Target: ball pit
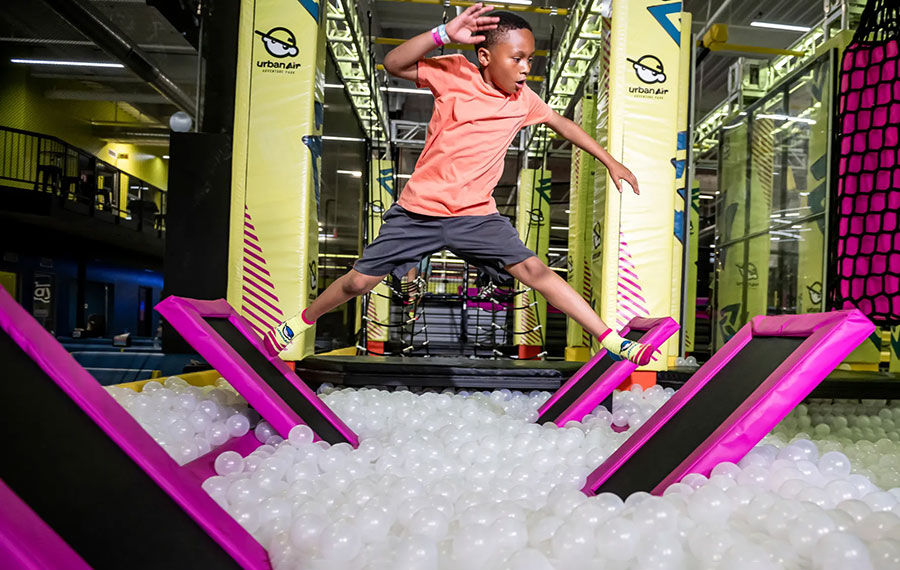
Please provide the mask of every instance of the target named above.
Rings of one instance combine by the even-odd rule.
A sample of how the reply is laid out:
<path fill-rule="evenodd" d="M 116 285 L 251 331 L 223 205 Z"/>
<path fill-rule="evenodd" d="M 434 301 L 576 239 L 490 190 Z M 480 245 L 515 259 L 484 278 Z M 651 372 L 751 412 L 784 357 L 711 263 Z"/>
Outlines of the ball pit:
<path fill-rule="evenodd" d="M 259 417 L 224 379 L 219 378 L 213 386 L 199 387 L 190 385 L 180 377 L 172 376 L 161 382 L 151 381 L 144 384 L 140 392 L 122 387 L 111 386 L 106 389 L 179 464 L 188 463 L 231 439 L 246 434 Z"/>
<path fill-rule="evenodd" d="M 214 464 L 218 475 L 205 480 L 203 488 L 267 548 L 275 568 L 489 570 L 706 568 L 751 569 L 810 568 L 835 569 L 900 568 L 900 455 L 895 418 L 900 420 L 900 403 L 881 401 L 813 400 L 798 407 L 738 464 L 720 463 L 708 477 L 695 474 L 668 488 L 661 498 L 638 492 L 623 501 L 610 493 L 589 498 L 580 492 L 586 476 L 608 456 L 674 392 L 658 387 L 614 393 L 612 410 L 599 407 L 581 421 L 561 427 L 532 424 L 548 392 L 424 392 L 338 389 L 325 385 L 319 395 L 360 437 L 359 448 L 314 442 L 310 428 L 297 425 L 284 441 L 263 420 L 255 424 L 255 434 L 263 445 L 245 458 L 232 451 L 221 453 Z M 132 413 L 143 408 L 118 394 Z M 173 415 L 180 407 L 166 403 Z"/>

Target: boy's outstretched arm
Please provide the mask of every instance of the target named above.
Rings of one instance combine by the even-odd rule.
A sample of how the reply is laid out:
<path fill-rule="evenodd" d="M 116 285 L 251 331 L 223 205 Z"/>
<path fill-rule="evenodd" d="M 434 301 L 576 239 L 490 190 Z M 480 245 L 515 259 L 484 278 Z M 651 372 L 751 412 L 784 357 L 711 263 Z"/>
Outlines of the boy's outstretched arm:
<path fill-rule="evenodd" d="M 417 82 L 417 62 L 439 45 L 435 40 L 436 31 L 432 30 L 418 35 L 406 41 L 389 52 L 385 57 L 383 64 L 386 71 L 395 76 L 412 81 Z M 486 38 L 478 33 L 495 28 L 500 18 L 485 16 L 493 7 L 484 7 L 480 2 L 471 6 L 445 25 L 446 34 L 451 42 L 463 44 L 478 44 Z"/>
<path fill-rule="evenodd" d="M 577 124 L 555 112 L 552 117 L 546 124 L 556 132 L 579 147 L 593 155 L 605 165 L 617 189 L 622 192 L 621 180 L 625 180 L 630 184 L 635 194 L 640 194 L 638 183 L 636 178 L 630 170 L 614 158 Z"/>

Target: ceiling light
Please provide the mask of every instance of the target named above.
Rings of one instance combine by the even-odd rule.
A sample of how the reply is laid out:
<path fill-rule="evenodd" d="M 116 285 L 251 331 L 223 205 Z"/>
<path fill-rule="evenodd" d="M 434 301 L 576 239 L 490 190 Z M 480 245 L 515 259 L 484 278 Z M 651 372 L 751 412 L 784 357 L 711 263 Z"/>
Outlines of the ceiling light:
<path fill-rule="evenodd" d="M 367 140 L 363 138 L 350 137 L 338 136 L 327 136 L 323 135 L 322 140 L 338 141 L 359 142 L 364 142 Z"/>
<path fill-rule="evenodd" d="M 485 4 L 511 5 L 531 5 L 533 0 L 486 0 Z"/>
<path fill-rule="evenodd" d="M 782 24 L 758 21 L 754 21 L 749 24 L 753 27 L 757 27 L 791 31 L 805 33 L 810 31 L 811 27 Z"/>
<path fill-rule="evenodd" d="M 416 89 L 412 88 L 392 87 L 381 87 L 381 91 L 385 91 L 395 93 L 408 93 L 413 94 L 432 95 L 432 92 L 428 89 Z"/>
<path fill-rule="evenodd" d="M 345 87 L 341 84 L 333 84 L 325 83 L 324 86 L 325 88 L 336 89 L 342 89 Z"/>
<path fill-rule="evenodd" d="M 350 175 L 358 178 L 362 176 L 362 171 L 340 170 L 335 171 L 339 174 L 341 174 Z"/>
<path fill-rule="evenodd" d="M 569 230 L 569 226 L 551 226 L 550 230 Z"/>
<path fill-rule="evenodd" d="M 51 65 L 64 66 L 87 67 L 114 68 L 124 68 L 124 65 L 120 63 L 102 62 L 78 61 L 52 60 L 13 59 L 10 59 L 12 63 L 39 65 Z"/>
<path fill-rule="evenodd" d="M 568 248 L 564 248 L 548 247 L 548 251 L 553 251 L 568 252 Z"/>
<path fill-rule="evenodd" d="M 398 174 L 397 173 L 396 178 L 401 179 L 407 179 L 411 178 L 411 174 Z"/>
<path fill-rule="evenodd" d="M 800 117 L 795 117 L 787 115 L 781 114 L 759 114 L 754 117 L 760 119 L 769 119 L 786 121 L 806 123 L 807 124 L 816 124 L 816 121 L 811 119 Z"/>
<path fill-rule="evenodd" d="M 165 160 L 167 160 L 171 157 L 168 155 L 164 155 L 161 157 Z"/>

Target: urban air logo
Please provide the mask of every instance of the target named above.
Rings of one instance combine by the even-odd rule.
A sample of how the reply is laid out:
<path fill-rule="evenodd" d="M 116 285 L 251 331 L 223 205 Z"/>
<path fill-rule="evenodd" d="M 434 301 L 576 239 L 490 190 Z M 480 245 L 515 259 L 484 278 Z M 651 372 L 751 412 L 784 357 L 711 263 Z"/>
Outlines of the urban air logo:
<path fill-rule="evenodd" d="M 309 285 L 311 292 L 311 298 L 315 298 L 315 294 L 317 291 L 318 286 L 317 281 L 318 273 L 317 266 L 317 262 L 314 260 L 308 264 L 308 272 Z"/>
<path fill-rule="evenodd" d="M 821 305 L 823 293 L 822 288 L 822 283 L 818 281 L 812 284 L 807 286 L 807 289 L 809 294 L 810 302 L 815 306 Z"/>
<path fill-rule="evenodd" d="M 756 265 L 749 261 L 746 266 L 739 263 L 735 265 L 739 272 L 741 279 L 741 284 L 746 279 L 750 287 L 754 287 L 758 286 L 758 271 Z"/>
<path fill-rule="evenodd" d="M 601 247 L 603 238 L 602 229 L 600 222 L 594 222 L 592 229 L 592 242 L 593 248 L 591 256 L 592 261 L 599 259 L 601 257 L 602 253 Z"/>
<path fill-rule="evenodd" d="M 629 93 L 637 95 L 643 98 L 654 98 L 658 99 L 670 92 L 668 88 L 652 86 L 665 83 L 667 79 L 663 65 L 659 58 L 653 55 L 644 55 L 636 60 L 629 58 L 627 60 L 632 66 L 638 79 L 650 87 L 638 86 L 629 87 Z"/>
<path fill-rule="evenodd" d="M 295 36 L 289 29 L 282 27 L 275 27 L 267 32 L 255 31 L 260 37 L 266 52 L 271 56 L 278 59 L 295 58 L 299 53 Z M 291 62 L 262 60 L 258 59 L 255 64 L 265 72 L 284 73 L 292 74 L 302 64 Z"/>
<path fill-rule="evenodd" d="M 544 226 L 544 215 L 540 208 L 534 208 L 529 211 L 530 224 L 534 226 Z"/>

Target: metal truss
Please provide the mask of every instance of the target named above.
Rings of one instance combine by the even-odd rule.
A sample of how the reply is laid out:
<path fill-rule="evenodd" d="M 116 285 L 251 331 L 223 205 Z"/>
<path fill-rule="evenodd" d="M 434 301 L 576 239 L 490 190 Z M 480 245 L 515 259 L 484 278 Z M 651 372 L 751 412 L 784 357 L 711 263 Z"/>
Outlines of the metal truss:
<path fill-rule="evenodd" d="M 399 147 L 408 148 L 423 148 L 425 144 L 428 130 L 428 123 L 411 121 L 393 120 L 391 123 L 391 143 Z M 517 153 L 526 150 L 526 130 L 521 130 L 516 140 L 515 138 L 508 148 L 508 153 Z"/>
<path fill-rule="evenodd" d="M 326 4 L 327 24 L 326 31 L 329 51 L 337 64 L 337 72 L 347 92 L 356 115 L 367 137 L 372 137 L 374 141 L 387 141 L 388 125 L 385 101 L 379 88 L 376 72 L 367 48 L 368 44 L 360 22 L 357 6 L 355 0 L 328 0 Z"/>
<path fill-rule="evenodd" d="M 553 110 L 563 115 L 582 91 L 585 82 L 601 54 L 605 34 L 609 35 L 609 25 L 604 26 L 604 19 L 610 16 L 610 0 L 575 0 L 573 7 L 569 11 L 565 28 L 559 42 L 557 49 L 552 52 L 545 81 L 542 88 L 542 96 Z M 528 150 L 532 156 L 543 154 L 550 140 L 556 136 L 544 125 L 539 125 L 530 130 Z"/>
<path fill-rule="evenodd" d="M 778 88 L 787 77 L 816 57 L 824 43 L 842 31 L 855 28 L 865 4 L 865 0 L 826 0 L 824 18 L 787 49 L 802 52 L 802 56 L 781 56 L 771 59 L 760 71 L 759 76 L 765 85 L 747 85 L 749 78 L 743 77 L 740 87 L 704 117 L 695 127 L 694 144 L 694 152 L 701 153 L 710 149 L 718 144 L 719 130 L 722 125 L 741 113 L 746 104 L 743 94 L 745 89 L 755 92 L 762 86 L 765 94 Z"/>
<path fill-rule="evenodd" d="M 391 129 L 391 140 L 393 144 L 402 147 L 410 147 L 419 148 L 424 147 L 427 134 L 428 123 L 398 120 L 393 120 L 390 125 Z"/>

